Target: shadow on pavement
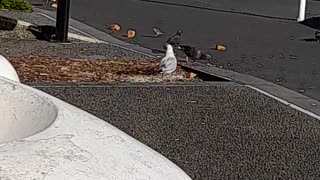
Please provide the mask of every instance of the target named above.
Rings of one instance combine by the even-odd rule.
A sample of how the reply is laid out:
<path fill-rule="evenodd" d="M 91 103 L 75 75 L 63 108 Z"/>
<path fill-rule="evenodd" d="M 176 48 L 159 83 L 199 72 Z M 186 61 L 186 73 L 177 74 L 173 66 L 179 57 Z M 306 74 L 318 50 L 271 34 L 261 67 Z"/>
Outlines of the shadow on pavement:
<path fill-rule="evenodd" d="M 304 39 L 300 39 L 300 41 L 311 42 L 317 42 L 318 40 L 314 38 L 302 38 Z"/>
<path fill-rule="evenodd" d="M 300 23 L 306 26 L 310 27 L 314 29 L 320 29 L 320 16 L 316 16 L 318 17 L 312 17 L 307 19 Z"/>

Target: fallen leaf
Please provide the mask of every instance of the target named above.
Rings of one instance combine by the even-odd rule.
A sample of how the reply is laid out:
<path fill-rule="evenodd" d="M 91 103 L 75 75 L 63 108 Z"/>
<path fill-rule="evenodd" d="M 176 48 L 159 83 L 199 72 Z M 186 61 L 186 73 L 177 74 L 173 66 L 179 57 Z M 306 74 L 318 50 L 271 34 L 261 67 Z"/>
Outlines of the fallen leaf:
<path fill-rule="evenodd" d="M 188 72 L 190 73 L 187 73 L 186 78 L 191 81 L 192 80 L 197 76 L 197 74 L 192 72 Z"/>
<path fill-rule="evenodd" d="M 130 39 L 135 37 L 136 33 L 134 30 L 128 30 L 127 33 L 127 37 Z"/>
<path fill-rule="evenodd" d="M 108 29 L 114 31 L 120 31 L 121 29 L 120 25 L 116 24 L 112 24 L 108 26 Z"/>
<path fill-rule="evenodd" d="M 53 8 L 57 8 L 58 6 L 58 4 L 56 3 L 54 3 L 50 6 Z"/>

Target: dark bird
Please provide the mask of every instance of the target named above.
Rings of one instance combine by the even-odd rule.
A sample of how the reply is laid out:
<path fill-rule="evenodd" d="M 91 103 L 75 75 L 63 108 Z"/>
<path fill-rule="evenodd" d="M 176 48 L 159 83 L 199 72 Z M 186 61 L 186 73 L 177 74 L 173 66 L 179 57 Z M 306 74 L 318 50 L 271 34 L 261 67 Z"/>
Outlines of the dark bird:
<path fill-rule="evenodd" d="M 180 46 L 181 40 L 182 31 L 180 30 L 178 30 L 176 34 L 169 38 L 166 42 L 166 43 L 171 45 L 175 47 L 178 47 L 179 44 Z"/>
<path fill-rule="evenodd" d="M 56 40 L 56 27 L 49 25 L 31 25 L 26 29 L 29 31 L 34 35 L 35 35 L 37 39 L 42 40 L 48 41 L 51 42 L 55 40 Z"/>
<path fill-rule="evenodd" d="M 318 29 L 315 33 L 315 38 L 316 38 L 319 43 L 320 41 L 320 31 Z"/>
<path fill-rule="evenodd" d="M 206 54 L 202 53 L 200 57 L 200 59 L 205 60 L 211 61 L 212 60 L 212 56 L 210 54 Z"/>
<path fill-rule="evenodd" d="M 189 62 L 189 58 L 192 58 L 194 60 L 206 60 L 211 61 L 212 57 L 210 54 L 206 54 L 201 51 L 202 50 L 197 49 L 194 47 L 187 45 L 179 45 L 178 48 L 180 50 L 187 56 L 186 59 L 187 63 Z"/>
<path fill-rule="evenodd" d="M 179 45 L 178 48 L 180 50 L 186 55 L 186 60 L 187 64 L 189 62 L 189 58 L 192 58 L 194 60 L 199 59 L 201 55 L 201 51 L 191 46 L 185 45 Z"/>

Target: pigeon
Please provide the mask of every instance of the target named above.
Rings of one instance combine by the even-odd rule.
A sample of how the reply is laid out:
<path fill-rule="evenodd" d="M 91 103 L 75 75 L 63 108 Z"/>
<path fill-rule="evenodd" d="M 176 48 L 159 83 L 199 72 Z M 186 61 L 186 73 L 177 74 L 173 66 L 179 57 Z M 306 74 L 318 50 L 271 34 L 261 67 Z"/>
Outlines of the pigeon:
<path fill-rule="evenodd" d="M 315 33 L 315 38 L 316 38 L 319 43 L 320 41 L 320 31 L 318 29 Z"/>
<path fill-rule="evenodd" d="M 209 60 L 209 62 L 212 58 L 210 54 L 206 54 L 201 51 L 202 50 L 197 49 L 194 47 L 186 45 L 179 45 L 178 49 L 184 52 L 187 57 L 186 56 L 186 61 L 188 64 L 189 57 L 193 59 L 194 60 L 198 60 L 202 59 L 205 60 Z"/>
<path fill-rule="evenodd" d="M 212 56 L 209 54 L 201 54 L 200 59 L 211 61 L 212 60 Z"/>
<path fill-rule="evenodd" d="M 159 37 L 159 36 L 164 34 L 165 33 L 161 32 L 161 30 L 156 28 L 157 27 L 153 27 L 154 37 Z"/>
<path fill-rule="evenodd" d="M 166 43 L 167 43 L 175 47 L 178 47 L 179 44 L 180 46 L 181 40 L 182 31 L 180 30 L 178 30 L 176 34 L 169 38 Z"/>
<path fill-rule="evenodd" d="M 189 57 L 193 59 L 193 60 L 198 59 L 199 59 L 201 55 L 201 51 L 196 49 L 196 48 L 186 45 L 179 45 L 178 48 L 179 50 L 183 51 L 186 56 L 186 60 L 187 64 L 189 61 Z"/>
<path fill-rule="evenodd" d="M 170 74 L 172 73 L 176 70 L 177 66 L 177 60 L 174 54 L 173 48 L 172 45 L 168 44 L 166 44 L 166 53 L 165 57 L 163 57 L 160 63 L 159 72 L 160 73 L 163 75 L 164 74 Z"/>
<path fill-rule="evenodd" d="M 28 26 L 27 30 L 31 32 L 35 35 L 37 39 L 41 40 L 45 40 L 50 42 L 56 39 L 56 27 L 49 25 L 32 25 Z"/>

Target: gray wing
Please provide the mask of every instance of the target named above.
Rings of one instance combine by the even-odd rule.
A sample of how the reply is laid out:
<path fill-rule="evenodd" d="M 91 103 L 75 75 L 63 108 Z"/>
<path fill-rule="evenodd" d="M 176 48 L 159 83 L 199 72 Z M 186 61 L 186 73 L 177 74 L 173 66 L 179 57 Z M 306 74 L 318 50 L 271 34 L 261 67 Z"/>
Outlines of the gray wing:
<path fill-rule="evenodd" d="M 174 57 L 170 57 L 166 58 L 166 61 L 162 64 L 160 64 L 160 69 L 163 71 L 174 71 L 176 69 L 177 65 L 177 59 Z"/>

